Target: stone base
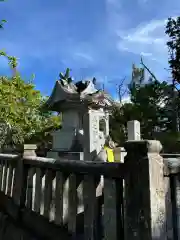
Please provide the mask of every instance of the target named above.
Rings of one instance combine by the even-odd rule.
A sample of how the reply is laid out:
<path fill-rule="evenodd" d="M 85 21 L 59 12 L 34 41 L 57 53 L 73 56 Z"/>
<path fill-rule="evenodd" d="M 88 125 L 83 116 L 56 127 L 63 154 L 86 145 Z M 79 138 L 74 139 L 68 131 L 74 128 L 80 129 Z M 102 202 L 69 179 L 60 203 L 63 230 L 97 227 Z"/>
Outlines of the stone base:
<path fill-rule="evenodd" d="M 83 152 L 66 152 L 53 149 L 54 150 L 52 150 L 47 153 L 47 157 L 49 158 L 53 158 L 59 160 L 83 160 L 83 154 L 84 156 Z"/>

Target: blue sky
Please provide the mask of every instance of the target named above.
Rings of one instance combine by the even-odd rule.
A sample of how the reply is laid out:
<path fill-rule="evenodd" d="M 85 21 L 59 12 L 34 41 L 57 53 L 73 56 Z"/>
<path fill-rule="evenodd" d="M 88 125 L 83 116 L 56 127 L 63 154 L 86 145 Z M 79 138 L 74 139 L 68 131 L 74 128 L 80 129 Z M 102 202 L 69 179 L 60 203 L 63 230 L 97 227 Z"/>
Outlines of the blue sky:
<path fill-rule="evenodd" d="M 24 78 L 29 79 L 34 72 L 36 87 L 41 90 L 43 94 L 50 94 L 56 80 L 60 71 L 64 71 L 69 66 L 72 70 L 72 76 L 77 80 L 84 78 L 96 77 L 99 83 L 104 82 L 105 88 L 116 98 L 115 85 L 119 80 L 126 76 L 128 83 L 131 73 L 131 67 L 133 62 L 138 64 L 140 60 L 140 55 L 144 55 L 144 61 L 160 79 L 168 79 L 168 73 L 164 68 L 168 67 L 167 62 L 167 58 L 166 37 L 164 33 L 165 20 L 170 16 L 177 16 L 180 11 L 180 1 L 176 0 L 167 1 L 163 0 L 93 0 L 89 1 L 81 0 L 53 0 L 49 1 L 41 0 L 8 0 L 0 5 L 0 19 L 7 19 L 8 21 L 4 30 L 0 32 L 0 49 L 5 49 L 9 54 L 19 58 L 19 70 Z M 1 56 L 0 61 L 0 74 L 9 74 L 8 64 Z"/>

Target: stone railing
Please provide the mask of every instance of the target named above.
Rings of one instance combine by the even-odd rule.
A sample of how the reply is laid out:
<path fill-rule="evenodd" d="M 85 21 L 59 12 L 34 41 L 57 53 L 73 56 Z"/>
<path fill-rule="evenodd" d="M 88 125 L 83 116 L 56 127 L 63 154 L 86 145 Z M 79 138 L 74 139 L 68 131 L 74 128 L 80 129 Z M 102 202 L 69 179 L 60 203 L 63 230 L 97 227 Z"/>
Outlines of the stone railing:
<path fill-rule="evenodd" d="M 110 164 L 75 161 L 65 161 L 59 162 L 53 159 L 33 157 L 25 157 L 20 160 L 18 156 L 12 155 L 6 155 L 0 154 L 1 161 L 0 174 L 1 187 L 0 198 L 0 209 L 6 212 L 13 220 L 18 222 L 34 233 L 35 236 L 40 236 L 44 239 L 54 239 L 57 230 L 53 229 L 49 222 L 53 222 L 55 226 L 64 226 L 64 231 L 60 227 L 58 236 L 62 236 L 67 237 L 68 233 L 72 236 L 77 236 L 82 233 L 86 239 L 92 239 L 95 234 L 98 240 L 102 238 L 102 215 L 104 222 L 104 234 L 108 240 L 122 237 L 124 231 L 122 210 L 123 208 L 123 180 L 126 170 L 124 164 Z M 100 180 L 101 176 L 104 176 L 104 190 L 102 191 Z M 83 209 L 79 208 L 83 200 Z M 66 235 L 63 233 L 66 229 Z M 20 232 L 19 238 L 22 237 Z"/>
<path fill-rule="evenodd" d="M 119 239 L 132 240 L 139 240 L 143 239 L 152 240 L 165 240 L 167 235 L 166 226 L 165 197 L 166 193 L 163 166 L 164 168 L 163 159 L 159 154 L 162 145 L 157 141 L 129 141 L 124 145 L 127 155 L 123 163 L 108 163 L 77 161 L 58 161 L 54 159 L 25 156 L 21 158 L 18 156 L 0 154 L 1 165 L 0 166 L 0 211 L 4 213 L 16 222 L 24 229 L 43 239 L 69 239 L 83 235 L 84 239 L 100 239 L 115 240 Z M 20 232 L 16 239 L 22 239 L 22 232 Z M 7 234 L 13 234 L 13 231 L 6 231 Z"/>

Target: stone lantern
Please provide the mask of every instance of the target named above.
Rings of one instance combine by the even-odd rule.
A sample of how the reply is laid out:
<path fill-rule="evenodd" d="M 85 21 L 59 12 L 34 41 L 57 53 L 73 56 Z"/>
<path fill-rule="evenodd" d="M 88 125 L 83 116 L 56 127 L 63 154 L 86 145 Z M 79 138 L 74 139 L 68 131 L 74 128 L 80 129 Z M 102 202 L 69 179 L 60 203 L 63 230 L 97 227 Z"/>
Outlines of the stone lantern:
<path fill-rule="evenodd" d="M 53 139 L 53 145 L 52 150 L 48 153 L 48 157 L 58 158 L 63 159 L 83 160 L 83 155 L 85 144 L 90 144 L 94 141 L 94 149 L 98 152 L 104 143 L 105 136 L 109 134 L 109 111 L 113 105 L 113 101 L 110 96 L 102 91 L 96 89 L 93 81 L 82 81 L 75 83 L 71 82 L 69 83 L 64 80 L 57 80 L 51 95 L 45 104 L 45 108 L 48 110 L 54 111 L 62 113 L 62 128 L 59 130 L 52 133 Z"/>

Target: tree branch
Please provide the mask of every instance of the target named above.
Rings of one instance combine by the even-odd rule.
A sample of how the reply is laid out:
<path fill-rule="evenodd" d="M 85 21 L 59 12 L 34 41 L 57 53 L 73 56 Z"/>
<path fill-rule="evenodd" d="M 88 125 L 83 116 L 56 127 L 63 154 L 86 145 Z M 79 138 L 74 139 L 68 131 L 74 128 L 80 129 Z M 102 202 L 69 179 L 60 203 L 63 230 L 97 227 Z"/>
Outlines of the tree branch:
<path fill-rule="evenodd" d="M 141 58 L 141 63 L 143 66 L 149 73 L 152 77 L 152 79 L 153 77 L 155 81 L 158 81 L 156 77 L 152 72 L 143 62 L 142 56 Z"/>

